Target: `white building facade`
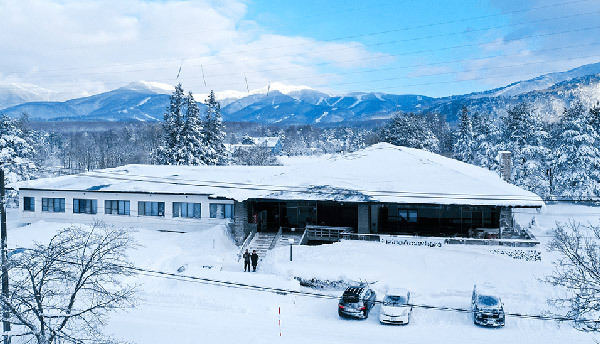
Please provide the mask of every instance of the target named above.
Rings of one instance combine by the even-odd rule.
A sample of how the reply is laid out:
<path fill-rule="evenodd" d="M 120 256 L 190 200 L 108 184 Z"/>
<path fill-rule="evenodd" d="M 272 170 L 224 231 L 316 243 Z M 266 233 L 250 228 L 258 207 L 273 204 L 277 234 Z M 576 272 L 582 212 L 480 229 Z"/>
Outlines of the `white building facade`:
<path fill-rule="evenodd" d="M 221 223 L 233 218 L 233 200 L 211 198 L 207 195 L 136 192 L 82 191 L 42 190 L 24 188 L 19 190 L 21 223 L 31 223 L 39 220 L 68 223 L 89 223 L 97 220 L 105 223 L 122 227 L 141 227 L 171 231 L 190 231 L 207 225 Z"/>

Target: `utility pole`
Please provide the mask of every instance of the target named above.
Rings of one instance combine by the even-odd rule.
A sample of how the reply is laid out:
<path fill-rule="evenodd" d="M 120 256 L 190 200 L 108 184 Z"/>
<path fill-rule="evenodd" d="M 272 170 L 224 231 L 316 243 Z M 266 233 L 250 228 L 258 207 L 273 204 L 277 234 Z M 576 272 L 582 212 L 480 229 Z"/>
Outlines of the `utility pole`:
<path fill-rule="evenodd" d="M 2 296 L 4 300 L 8 300 L 9 294 L 8 286 L 9 287 L 7 260 L 7 237 L 6 214 L 6 207 L 5 186 L 4 171 L 0 166 L 0 209 L 1 213 L 0 218 L 0 234 L 1 256 L 1 270 Z M 4 333 L 3 338 L 3 344 L 10 344 L 10 337 L 8 334 L 11 329 L 10 322 L 8 321 L 9 315 L 7 308 L 3 303 L 2 311 L 3 323 L 3 329 Z"/>

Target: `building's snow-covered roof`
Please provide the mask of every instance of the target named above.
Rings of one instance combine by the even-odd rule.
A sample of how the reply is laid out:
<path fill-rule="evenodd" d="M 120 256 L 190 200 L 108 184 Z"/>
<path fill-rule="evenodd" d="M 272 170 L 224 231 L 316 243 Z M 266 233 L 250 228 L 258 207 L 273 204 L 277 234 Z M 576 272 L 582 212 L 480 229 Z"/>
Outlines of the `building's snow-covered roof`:
<path fill-rule="evenodd" d="M 352 153 L 284 159 L 284 166 L 177 166 L 131 165 L 74 175 L 30 181 L 20 184 L 20 188 L 51 190 L 72 190 L 200 194 L 233 199 L 240 201 L 253 198 L 292 200 L 326 200 L 356 202 L 380 202 L 434 204 L 492 205 L 522 207 L 541 207 L 545 204 L 537 195 L 505 182 L 494 172 L 432 153 L 420 150 L 381 143 Z"/>
<path fill-rule="evenodd" d="M 276 136 L 272 137 L 266 137 L 268 136 L 264 137 L 253 137 L 252 139 L 256 145 L 266 145 L 266 147 L 271 148 L 275 147 L 279 142 L 280 138 Z"/>

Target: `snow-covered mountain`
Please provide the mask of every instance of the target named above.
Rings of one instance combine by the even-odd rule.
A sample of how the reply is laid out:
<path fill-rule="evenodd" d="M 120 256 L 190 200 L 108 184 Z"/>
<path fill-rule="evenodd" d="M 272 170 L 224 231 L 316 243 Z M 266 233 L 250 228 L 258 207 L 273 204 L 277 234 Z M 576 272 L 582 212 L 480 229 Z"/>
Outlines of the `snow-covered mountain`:
<path fill-rule="evenodd" d="M 274 83 L 268 86 L 248 92 L 230 91 L 216 92 L 217 99 L 221 102 L 223 118 L 228 121 L 248 121 L 289 124 L 324 123 L 371 119 L 388 118 L 395 111 L 418 111 L 423 102 L 434 98 L 412 95 L 394 95 L 378 93 L 354 93 L 346 95 L 330 95 L 305 86 L 293 86 Z M 4 114 L 15 117 L 26 111 L 32 120 L 109 121 L 160 121 L 169 102 L 169 96 L 172 92 L 174 86 L 148 82 L 136 82 L 115 90 L 91 96 L 60 102 L 28 102 L 0 110 Z M 194 97 L 199 101 L 205 100 L 208 94 L 199 94 Z"/>
<path fill-rule="evenodd" d="M 0 84 L 0 109 L 6 108 L 17 105 L 29 102 L 44 101 L 60 101 L 72 98 L 72 94 L 54 91 L 31 84 L 21 83 L 10 83 L 8 84 Z M 83 94 L 79 94 L 81 97 Z"/>
<path fill-rule="evenodd" d="M 547 74 L 533 79 L 518 82 L 499 88 L 483 92 L 439 98 L 416 95 L 398 95 L 382 93 L 354 93 L 339 95 L 329 94 L 304 86 L 294 86 L 277 83 L 247 92 L 233 91 L 216 91 L 216 97 L 221 102 L 223 118 L 227 121 L 245 121 L 286 124 L 307 124 L 342 123 L 389 118 L 395 111 L 414 112 L 436 111 L 445 115 L 449 121 L 455 121 L 462 106 L 466 105 L 470 110 L 497 116 L 505 112 L 508 107 L 523 101 L 530 102 L 544 117 L 551 118 L 560 113 L 564 107 L 575 101 L 590 105 L 600 102 L 600 63 L 595 63 L 564 72 Z M 35 92 L 17 92 L 0 87 L 0 107 L 11 102 L 18 105 L 6 106 L 0 112 L 14 117 L 26 111 L 32 120 L 107 121 L 161 121 L 173 89 L 172 85 L 151 82 L 139 81 L 111 91 L 90 96 L 60 102 L 43 100 L 54 97 L 50 91 L 44 93 L 41 88 Z M 208 94 L 195 94 L 197 101 L 205 100 Z M 36 90 L 33 86 L 25 90 Z M 1 99 L 7 99 L 3 104 Z"/>
<path fill-rule="evenodd" d="M 586 65 L 567 71 L 546 74 L 529 80 L 516 82 L 504 87 L 499 88 L 479 93 L 475 93 L 471 95 L 474 98 L 478 96 L 486 97 L 503 96 L 514 96 L 534 91 L 539 91 L 547 89 L 556 84 L 565 81 L 590 75 L 600 74 L 600 63 L 595 63 Z"/>

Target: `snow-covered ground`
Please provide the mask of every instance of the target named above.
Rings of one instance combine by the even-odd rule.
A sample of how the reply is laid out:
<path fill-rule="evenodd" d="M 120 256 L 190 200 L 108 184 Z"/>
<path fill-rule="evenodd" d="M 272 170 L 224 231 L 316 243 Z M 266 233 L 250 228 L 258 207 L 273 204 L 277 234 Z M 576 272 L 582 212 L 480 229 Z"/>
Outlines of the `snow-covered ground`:
<path fill-rule="evenodd" d="M 539 314 L 551 310 L 545 301 L 560 292 L 539 280 L 552 271 L 553 256 L 541 245 L 542 261 L 525 261 L 491 253 L 488 248 L 448 245 L 436 248 L 386 245 L 375 243 L 350 241 L 320 246 L 295 246 L 291 263 L 288 247 L 275 248 L 260 264 L 258 273 L 244 273 L 242 264 L 237 261 L 237 250 L 224 231 L 224 226 L 215 226 L 201 231 L 182 234 L 158 232 L 150 229 L 138 229 L 132 233 L 142 247 L 131 251 L 130 258 L 138 267 L 175 273 L 183 266 L 181 274 L 264 286 L 340 295 L 340 290 L 314 290 L 302 287 L 292 277 L 315 278 L 331 280 L 365 280 L 371 282 L 380 299 L 387 287 L 402 287 L 410 289 L 413 303 L 468 308 L 473 284 L 482 281 L 492 282 L 502 295 L 506 312 Z M 132 282 L 139 283 L 140 299 L 137 309 L 114 314 L 106 331 L 118 337 L 137 343 L 228 343 L 233 342 L 276 343 L 398 343 L 594 343 L 593 335 L 576 331 L 567 323 L 508 317 L 504 329 L 491 329 L 475 327 L 469 314 L 415 308 L 410 325 L 397 327 L 380 325 L 377 318 L 379 306 L 375 307 L 367 320 L 343 320 L 337 316 L 337 300 L 277 294 L 268 292 L 225 287 L 167 278 L 139 275 L 132 278 Z M 519 214 L 519 222 L 527 225 L 535 215 L 537 225 L 532 230 L 544 244 L 549 240 L 553 223 L 573 217 L 583 222 L 600 223 L 600 208 L 577 205 L 549 205 L 543 213 Z M 44 242 L 62 225 L 54 223 L 39 222 L 18 228 L 16 219 L 9 217 L 9 247 L 28 246 L 33 240 Z M 278 322 L 281 308 L 281 337 Z"/>

